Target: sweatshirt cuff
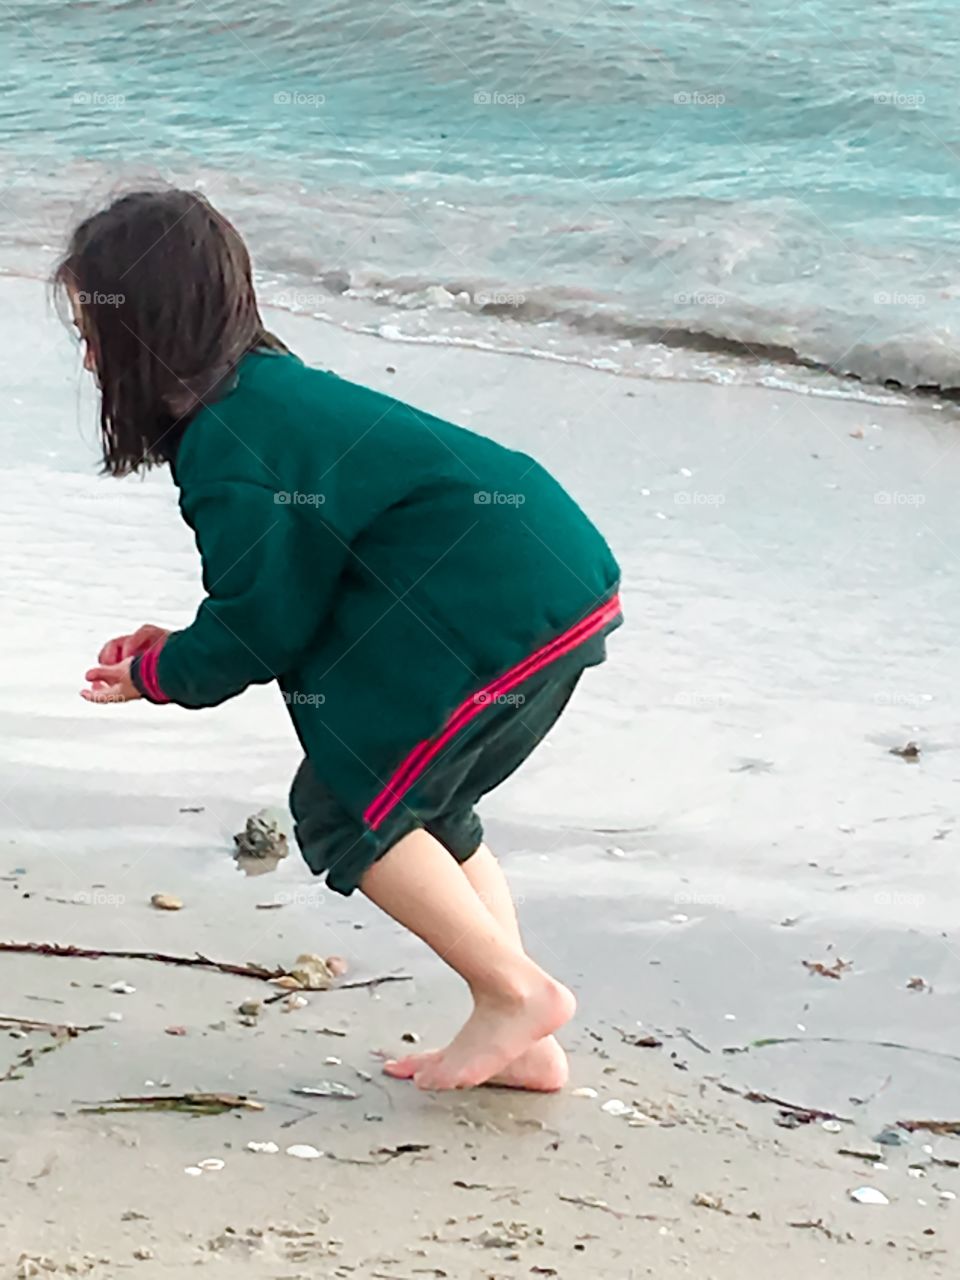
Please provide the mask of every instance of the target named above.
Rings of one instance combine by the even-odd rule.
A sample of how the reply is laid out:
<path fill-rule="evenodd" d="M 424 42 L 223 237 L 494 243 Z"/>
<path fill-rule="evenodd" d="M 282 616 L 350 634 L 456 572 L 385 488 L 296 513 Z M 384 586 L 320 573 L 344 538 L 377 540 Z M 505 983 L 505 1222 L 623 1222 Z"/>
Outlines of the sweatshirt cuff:
<path fill-rule="evenodd" d="M 134 658 L 131 664 L 130 674 L 132 682 L 144 699 L 156 704 L 164 704 L 170 701 L 161 688 L 158 676 L 158 662 L 163 643 L 162 641 L 154 645 L 143 654 Z"/>

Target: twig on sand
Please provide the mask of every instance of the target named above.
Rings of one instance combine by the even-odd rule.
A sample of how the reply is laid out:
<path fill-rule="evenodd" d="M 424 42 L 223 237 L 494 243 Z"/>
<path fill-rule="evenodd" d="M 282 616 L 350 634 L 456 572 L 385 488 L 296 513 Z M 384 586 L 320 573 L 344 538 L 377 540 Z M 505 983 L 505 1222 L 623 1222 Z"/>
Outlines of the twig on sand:
<path fill-rule="evenodd" d="M 106 958 L 155 961 L 177 966 L 213 969 L 220 972 L 270 981 L 285 975 L 285 971 L 280 968 L 269 969 L 263 966 L 254 964 L 236 964 L 212 960 L 198 953 L 194 956 L 181 956 L 149 951 L 86 948 L 63 944 L 0 942 L 0 952 L 92 959 Z"/>
<path fill-rule="evenodd" d="M 655 1214 L 623 1212 L 615 1209 L 604 1200 L 591 1196 L 573 1196 L 557 1193 L 558 1199 L 563 1202 L 583 1207 L 595 1209 L 608 1213 L 620 1220 L 631 1218 L 646 1221 L 676 1221 L 672 1218 L 661 1219 L 661 1215 Z"/>
<path fill-rule="evenodd" d="M 960 1062 L 960 1055 L 941 1050 L 909 1045 L 899 1042 L 887 1041 L 861 1040 L 842 1037 L 827 1036 L 809 1037 L 790 1036 L 786 1037 L 771 1037 L 759 1039 L 742 1046 L 732 1046 L 723 1049 L 723 1053 L 730 1055 L 747 1053 L 753 1050 L 782 1045 L 805 1044 L 834 1044 L 873 1048 L 886 1048 L 937 1057 Z"/>
<path fill-rule="evenodd" d="M 105 1114 L 113 1112 L 148 1111 L 176 1111 L 199 1115 L 221 1114 L 233 1110 L 264 1110 L 264 1104 L 247 1096 L 224 1093 L 188 1093 L 177 1095 L 147 1095 L 121 1096 L 102 1103 L 82 1105 L 79 1112 L 87 1114 Z"/>
<path fill-rule="evenodd" d="M 898 1120 L 897 1126 L 909 1132 L 925 1131 L 940 1135 L 960 1136 L 960 1121 L 918 1120 Z"/>
<path fill-rule="evenodd" d="M 149 951 L 86 948 L 67 944 L 0 942 L 0 952 L 43 955 L 71 958 L 97 959 L 104 958 L 151 961 L 182 967 L 203 968 L 225 973 L 269 982 L 288 976 L 287 971 L 279 967 L 271 969 L 261 965 L 250 963 L 239 964 L 212 960 L 199 953 L 193 956 L 185 956 Z M 330 990 L 345 990 L 363 988 L 375 988 L 382 984 L 412 980 L 411 975 L 384 975 L 370 979 L 331 984 Z M 285 998 L 290 991 L 283 991 L 268 1001 Z"/>
<path fill-rule="evenodd" d="M 317 988 L 318 991 L 359 989 L 364 988 L 376 988 L 383 984 L 397 982 L 412 981 L 412 975 L 384 975 L 365 980 L 358 980 L 345 983 L 331 983 L 329 987 Z M 264 1004 L 273 1004 L 288 997 L 292 994 L 303 994 L 311 989 L 304 988 L 299 992 L 292 990 L 283 990 L 265 999 Z M 338 1033 L 328 1031 L 329 1035 Z"/>
<path fill-rule="evenodd" d="M 102 1029 L 102 1024 L 80 1025 L 69 1023 L 58 1023 L 0 1014 L 0 1028 L 13 1027 L 24 1030 L 49 1031 L 55 1034 L 59 1033 L 71 1036 L 84 1032 Z"/>
<path fill-rule="evenodd" d="M 742 1090 L 728 1083 L 718 1082 L 718 1086 L 722 1091 L 740 1096 L 748 1101 L 774 1105 L 797 1116 L 801 1121 L 808 1123 L 814 1120 L 836 1120 L 846 1124 L 852 1123 L 851 1119 L 829 1111 L 798 1105 L 755 1090 Z"/>

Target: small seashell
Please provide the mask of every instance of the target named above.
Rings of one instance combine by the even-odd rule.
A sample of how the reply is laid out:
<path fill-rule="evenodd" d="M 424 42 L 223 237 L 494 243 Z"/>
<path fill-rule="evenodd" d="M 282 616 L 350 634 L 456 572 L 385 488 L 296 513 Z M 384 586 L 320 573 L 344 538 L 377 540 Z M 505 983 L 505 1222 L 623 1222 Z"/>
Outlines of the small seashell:
<path fill-rule="evenodd" d="M 184 1168 L 184 1173 L 190 1176 L 195 1177 L 202 1176 L 203 1170 L 196 1166 L 189 1166 Z"/>
<path fill-rule="evenodd" d="M 576 1097 L 594 1099 L 598 1097 L 598 1091 L 593 1088 L 584 1086 L 573 1090 L 571 1096 Z"/>
<path fill-rule="evenodd" d="M 268 1154 L 275 1154 L 279 1152 L 279 1148 L 277 1144 L 271 1141 L 261 1142 L 252 1141 L 247 1143 L 247 1150 L 255 1153 Z"/>
<path fill-rule="evenodd" d="M 214 1172 L 222 1170 L 225 1166 L 225 1162 L 221 1159 L 215 1158 L 209 1158 L 200 1161 L 198 1167 L 205 1172 Z"/>
<path fill-rule="evenodd" d="M 296 1158 L 310 1160 L 319 1158 L 324 1154 L 314 1147 L 306 1144 L 296 1144 L 286 1149 L 286 1154 Z"/>
<path fill-rule="evenodd" d="M 863 1186 L 848 1191 L 849 1199 L 859 1204 L 879 1206 L 889 1205 L 890 1201 L 884 1193 L 875 1188 L 867 1186 Z"/>
<path fill-rule="evenodd" d="M 620 1117 L 630 1114 L 633 1109 L 629 1105 L 618 1099 L 611 1099 L 601 1105 L 601 1110 L 607 1114 Z"/>
<path fill-rule="evenodd" d="M 835 1120 L 827 1120 L 822 1123 L 822 1127 L 825 1131 L 833 1134 L 837 1134 L 843 1132 L 844 1125 L 840 1122 Z"/>
<path fill-rule="evenodd" d="M 107 1020 L 113 1022 L 118 1023 L 123 1021 L 123 1014 L 119 1012 L 111 1012 L 107 1014 Z"/>
<path fill-rule="evenodd" d="M 678 913 L 670 917 L 670 923 L 685 923 L 689 921 L 689 916 L 682 913 Z"/>
<path fill-rule="evenodd" d="M 123 981 L 118 981 L 110 986 L 109 989 L 112 993 L 119 994 L 132 994 L 136 992 L 135 987 Z"/>
<path fill-rule="evenodd" d="M 152 905 L 155 909 L 169 911 L 177 911 L 182 909 L 183 904 L 180 899 L 172 895 L 161 893 L 155 893 L 150 900 Z"/>
<path fill-rule="evenodd" d="M 333 1056 L 329 1056 L 324 1059 L 324 1065 L 335 1065 L 339 1066 L 342 1065 L 342 1061 L 339 1057 Z"/>
<path fill-rule="evenodd" d="M 926 1175 L 925 1170 L 916 1166 L 912 1166 L 907 1169 L 908 1176 L 916 1178 L 924 1178 Z"/>
<path fill-rule="evenodd" d="M 284 1003 L 285 1011 L 290 1012 L 306 1007 L 309 1003 L 308 999 L 301 994 L 294 993 L 287 997 Z"/>
<path fill-rule="evenodd" d="M 303 984 L 295 977 L 290 974 L 285 974 L 273 980 L 273 985 L 280 989 L 289 990 L 303 990 Z"/>
<path fill-rule="evenodd" d="M 955 1192 L 948 1190 L 944 1190 L 939 1193 L 940 1200 L 945 1201 L 955 1201 L 957 1197 Z"/>

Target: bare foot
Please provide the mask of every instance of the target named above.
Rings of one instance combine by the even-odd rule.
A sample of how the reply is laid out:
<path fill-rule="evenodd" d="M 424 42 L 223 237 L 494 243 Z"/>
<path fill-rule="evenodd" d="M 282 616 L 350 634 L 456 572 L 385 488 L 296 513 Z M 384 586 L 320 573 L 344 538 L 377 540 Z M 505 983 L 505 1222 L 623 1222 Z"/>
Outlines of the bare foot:
<path fill-rule="evenodd" d="M 530 1051 L 539 1040 L 550 1035 L 573 1016 L 576 1005 L 572 992 L 533 965 L 523 991 L 476 994 L 474 1011 L 462 1029 L 446 1049 L 424 1056 L 412 1075 L 418 1087 L 427 1090 L 447 1090 L 473 1087 L 492 1080 Z"/>
<path fill-rule="evenodd" d="M 569 1071 L 566 1053 L 552 1035 L 540 1040 L 508 1066 L 485 1082 L 489 1085 L 544 1092 L 553 1092 L 563 1089 L 567 1082 Z M 399 1060 L 388 1060 L 384 1065 L 384 1073 L 399 1079 L 415 1079 L 428 1063 L 440 1057 L 442 1051 L 432 1051 L 407 1056 Z"/>

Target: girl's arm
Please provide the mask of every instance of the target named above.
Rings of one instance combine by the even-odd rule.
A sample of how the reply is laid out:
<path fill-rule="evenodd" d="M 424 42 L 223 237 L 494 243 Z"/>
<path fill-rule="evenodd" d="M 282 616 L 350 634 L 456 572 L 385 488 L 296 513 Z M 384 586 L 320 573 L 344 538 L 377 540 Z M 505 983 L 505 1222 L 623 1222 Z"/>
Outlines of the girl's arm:
<path fill-rule="evenodd" d="M 130 676 L 142 695 L 155 702 L 173 702 L 188 707 L 214 706 L 243 691 L 249 684 L 266 683 L 292 669 L 323 626 L 350 549 L 320 517 L 316 507 L 299 507 L 280 500 L 273 489 L 248 482 L 217 482 L 184 495 L 182 511 L 195 532 L 203 564 L 203 581 L 207 594 L 192 624 L 134 660 Z"/>

